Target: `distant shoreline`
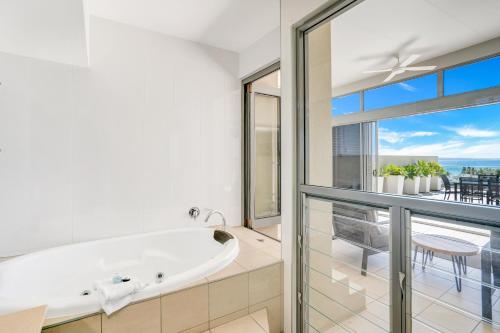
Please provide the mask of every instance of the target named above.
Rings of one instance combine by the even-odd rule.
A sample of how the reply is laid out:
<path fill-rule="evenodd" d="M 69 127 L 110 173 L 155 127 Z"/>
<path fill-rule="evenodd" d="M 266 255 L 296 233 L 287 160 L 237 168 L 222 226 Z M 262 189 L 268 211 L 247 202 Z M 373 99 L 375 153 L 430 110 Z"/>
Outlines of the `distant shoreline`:
<path fill-rule="evenodd" d="M 453 175 L 459 175 L 464 167 L 469 167 L 477 169 L 483 168 L 500 169 L 500 158 L 442 158 L 438 158 L 439 163 L 441 164 L 446 171 Z"/>

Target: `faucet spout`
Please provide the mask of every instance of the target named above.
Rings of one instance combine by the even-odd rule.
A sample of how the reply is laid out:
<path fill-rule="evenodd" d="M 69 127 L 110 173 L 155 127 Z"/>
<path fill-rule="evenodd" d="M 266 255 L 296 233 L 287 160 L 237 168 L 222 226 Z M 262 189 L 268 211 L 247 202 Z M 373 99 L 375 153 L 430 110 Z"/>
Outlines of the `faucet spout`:
<path fill-rule="evenodd" d="M 220 216 L 222 218 L 223 224 L 223 231 L 226 231 L 226 220 L 224 215 L 221 211 L 217 210 L 210 210 L 205 219 L 205 223 L 209 221 L 210 217 L 215 214 Z"/>

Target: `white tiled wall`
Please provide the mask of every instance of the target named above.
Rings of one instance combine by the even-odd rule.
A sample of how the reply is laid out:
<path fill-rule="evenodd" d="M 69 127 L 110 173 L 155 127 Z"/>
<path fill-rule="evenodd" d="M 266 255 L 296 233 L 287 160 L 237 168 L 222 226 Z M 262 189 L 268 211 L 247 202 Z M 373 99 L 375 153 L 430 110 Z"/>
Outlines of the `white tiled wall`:
<path fill-rule="evenodd" d="M 13 255 L 60 244 L 159 229 L 203 225 L 202 218 L 195 222 L 186 217 L 188 208 L 195 205 L 205 208 L 218 208 L 225 212 L 229 224 L 240 224 L 241 215 L 240 148 L 240 92 L 237 54 L 92 17 L 90 23 L 90 68 L 83 68 L 47 62 L 0 53 L 0 197 L 0 256 Z M 220 223 L 215 217 L 213 223 Z"/>

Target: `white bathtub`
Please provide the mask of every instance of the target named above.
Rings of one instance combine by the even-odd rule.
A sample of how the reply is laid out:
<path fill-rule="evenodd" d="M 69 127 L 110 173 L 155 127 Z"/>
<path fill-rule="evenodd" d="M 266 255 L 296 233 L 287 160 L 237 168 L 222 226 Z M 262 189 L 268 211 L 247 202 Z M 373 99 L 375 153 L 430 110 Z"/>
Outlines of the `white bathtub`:
<path fill-rule="evenodd" d="M 101 310 L 93 289 L 94 281 L 109 278 L 115 273 L 125 276 L 134 276 L 149 285 L 134 295 L 133 302 L 174 290 L 221 270 L 235 259 L 239 251 L 238 239 L 230 238 L 220 232 L 215 233 L 214 229 L 198 228 L 196 229 L 180 229 L 86 242 L 58 247 L 22 256 L 0 263 L 0 314 L 43 304 L 48 304 L 47 318 L 51 318 L 91 313 Z M 163 280 L 159 282 L 156 275 L 160 272 L 164 274 Z M 80 295 L 86 290 L 91 291 L 90 295 L 84 296 Z"/>

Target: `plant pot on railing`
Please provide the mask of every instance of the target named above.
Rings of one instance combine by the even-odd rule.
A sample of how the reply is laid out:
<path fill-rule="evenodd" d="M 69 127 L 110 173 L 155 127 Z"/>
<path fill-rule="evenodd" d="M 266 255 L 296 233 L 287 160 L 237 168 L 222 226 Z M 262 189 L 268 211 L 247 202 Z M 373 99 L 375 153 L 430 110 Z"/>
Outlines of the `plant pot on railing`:
<path fill-rule="evenodd" d="M 430 192 L 431 182 L 431 176 L 422 176 L 420 177 L 419 192 L 422 193 L 426 193 Z"/>
<path fill-rule="evenodd" d="M 428 166 L 431 177 L 432 175 L 430 189 L 433 191 L 437 191 L 441 190 L 443 184 L 442 182 L 441 175 L 445 174 L 446 172 L 445 170 L 440 163 L 432 161 L 428 162 Z"/>
<path fill-rule="evenodd" d="M 382 176 L 378 176 L 377 179 L 377 183 L 376 192 L 378 193 L 382 193 L 384 189 L 384 177 Z"/>
<path fill-rule="evenodd" d="M 384 185 L 384 192 L 402 195 L 403 193 L 404 182 L 405 174 L 404 169 L 399 166 L 392 164 L 384 166 L 381 170 L 381 174 L 385 176 Z"/>
<path fill-rule="evenodd" d="M 410 165 L 405 165 L 403 168 L 405 176 L 404 187 L 404 193 L 407 194 L 411 195 L 415 195 L 419 193 L 420 185 L 420 171 L 419 167 L 415 164 L 408 164 Z"/>
<path fill-rule="evenodd" d="M 398 194 L 400 195 L 403 194 L 404 182 L 404 176 L 400 175 L 390 175 L 385 178 L 386 187 L 385 185 L 386 191 L 387 193 Z"/>
<path fill-rule="evenodd" d="M 443 183 L 442 184 L 442 179 L 440 175 L 435 175 L 431 177 L 431 181 L 430 188 L 432 191 L 440 191 L 442 187 Z"/>
<path fill-rule="evenodd" d="M 417 169 L 418 167 L 418 172 L 421 178 L 420 177 L 419 192 L 422 193 L 426 193 L 430 192 L 431 176 L 431 170 L 430 163 L 426 161 L 420 160 L 416 163 Z"/>
<path fill-rule="evenodd" d="M 416 176 L 412 178 L 414 179 L 406 178 L 404 181 L 404 193 L 407 194 L 412 195 L 416 195 L 419 193 L 420 187 L 420 177 L 418 176 Z"/>

